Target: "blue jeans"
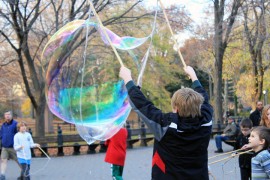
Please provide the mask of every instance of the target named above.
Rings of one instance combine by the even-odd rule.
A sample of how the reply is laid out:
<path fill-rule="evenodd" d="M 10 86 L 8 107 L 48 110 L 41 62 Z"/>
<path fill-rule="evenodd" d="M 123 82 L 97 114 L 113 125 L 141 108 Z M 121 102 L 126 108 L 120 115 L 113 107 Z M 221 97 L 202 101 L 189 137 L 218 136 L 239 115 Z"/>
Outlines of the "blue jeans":
<path fill-rule="evenodd" d="M 227 136 L 216 135 L 215 138 L 216 146 L 218 150 L 221 149 L 222 149 L 222 141 L 225 141 L 231 139 Z"/>

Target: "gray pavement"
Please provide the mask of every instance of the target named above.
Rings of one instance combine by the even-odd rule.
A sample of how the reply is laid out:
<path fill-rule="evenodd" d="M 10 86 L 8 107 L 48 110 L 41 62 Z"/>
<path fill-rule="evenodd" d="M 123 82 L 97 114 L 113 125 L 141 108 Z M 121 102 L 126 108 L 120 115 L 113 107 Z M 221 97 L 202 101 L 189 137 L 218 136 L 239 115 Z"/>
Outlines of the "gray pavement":
<path fill-rule="evenodd" d="M 111 180 L 110 169 L 110 165 L 104 162 L 105 153 L 98 153 L 96 154 L 73 156 L 53 157 L 48 162 L 47 158 L 32 158 L 31 171 L 31 180 Z M 125 164 L 123 176 L 125 180 L 151 180 L 151 168 L 152 146 L 150 147 L 144 147 L 132 149 L 128 149 L 127 152 L 126 162 Z M 227 162 L 225 161 L 211 165 L 210 166 L 211 171 L 216 180 L 236 180 L 240 179 L 238 164 L 238 158 L 234 158 Z M 18 177 L 19 173 L 19 169 L 14 161 L 9 161 L 7 169 L 6 178 L 8 180 L 14 180 Z M 211 140 L 208 150 L 209 152 L 209 157 L 216 155 L 218 155 L 214 153 L 215 147 L 214 140 Z M 231 151 L 232 147 L 223 144 L 224 151 Z M 214 161 L 218 159 L 213 159 Z"/>

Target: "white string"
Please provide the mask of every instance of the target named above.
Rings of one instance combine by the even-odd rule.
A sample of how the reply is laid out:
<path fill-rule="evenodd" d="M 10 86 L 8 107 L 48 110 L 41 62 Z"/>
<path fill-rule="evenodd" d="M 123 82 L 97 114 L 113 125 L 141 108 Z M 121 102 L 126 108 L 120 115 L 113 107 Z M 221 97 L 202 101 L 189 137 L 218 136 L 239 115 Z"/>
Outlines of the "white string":
<path fill-rule="evenodd" d="M 43 149 L 37 146 L 40 150 L 47 158 L 47 160 L 44 166 L 32 173 L 31 174 L 29 169 L 29 174 L 27 175 L 26 173 L 28 169 L 29 167 L 30 169 L 30 167 L 31 162 L 30 163 L 30 164 L 27 164 L 26 162 L 26 168 L 24 173 L 23 171 L 24 177 L 29 177 L 31 175 L 36 174 L 42 170 L 46 168 L 49 163 L 51 159 L 47 153 L 44 152 L 46 151 L 41 150 Z M 27 161 L 26 154 L 24 148 L 22 149 L 23 151 L 23 153 L 25 161 Z M 31 161 L 31 158 L 30 160 Z"/>
<path fill-rule="evenodd" d="M 158 1 L 157 0 L 155 15 L 153 25 L 152 31 L 149 37 L 150 37 L 151 41 L 150 39 L 150 44 L 148 49 L 146 53 L 143 58 L 144 59 L 146 59 L 143 62 L 143 64 L 139 73 L 137 81 L 137 85 L 141 86 L 142 88 L 142 78 L 146 65 L 146 64 L 148 60 L 149 53 L 152 47 L 153 41 L 153 36 L 155 33 L 156 26 L 157 14 L 158 5 Z"/>

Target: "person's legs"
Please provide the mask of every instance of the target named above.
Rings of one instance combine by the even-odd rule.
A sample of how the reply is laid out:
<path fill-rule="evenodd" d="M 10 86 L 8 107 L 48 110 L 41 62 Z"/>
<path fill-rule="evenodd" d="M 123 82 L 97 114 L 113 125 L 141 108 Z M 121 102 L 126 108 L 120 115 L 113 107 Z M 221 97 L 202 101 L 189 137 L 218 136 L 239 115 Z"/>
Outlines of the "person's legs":
<path fill-rule="evenodd" d="M 242 168 L 240 168 L 241 178 L 241 180 L 251 180 L 251 173 L 250 169 Z"/>
<path fill-rule="evenodd" d="M 24 179 L 26 173 L 27 165 L 28 164 L 22 163 L 24 164 L 20 164 L 21 168 L 21 176 L 20 176 L 22 180 Z"/>
<path fill-rule="evenodd" d="M 215 138 L 216 145 L 217 149 L 218 150 L 214 152 L 223 152 L 222 145 L 222 141 L 228 140 L 230 138 L 226 136 L 216 135 Z"/>
<path fill-rule="evenodd" d="M 123 180 L 122 176 L 123 172 L 123 166 L 113 165 L 112 163 L 112 174 L 113 180 Z"/>
<path fill-rule="evenodd" d="M 1 171 L 0 180 L 5 180 L 5 174 L 7 166 L 7 162 L 8 158 L 9 158 L 7 149 L 2 147 L 1 156 Z"/>
<path fill-rule="evenodd" d="M 26 168 L 24 172 L 24 174 L 23 178 L 24 176 L 23 180 L 30 180 L 30 173 L 29 175 L 30 168 L 30 164 L 26 164 Z"/>
<path fill-rule="evenodd" d="M 21 164 L 18 162 L 18 158 L 17 157 L 16 152 L 13 148 L 9 148 L 8 150 L 9 158 L 13 160 L 17 163 L 20 168 L 21 168 Z"/>

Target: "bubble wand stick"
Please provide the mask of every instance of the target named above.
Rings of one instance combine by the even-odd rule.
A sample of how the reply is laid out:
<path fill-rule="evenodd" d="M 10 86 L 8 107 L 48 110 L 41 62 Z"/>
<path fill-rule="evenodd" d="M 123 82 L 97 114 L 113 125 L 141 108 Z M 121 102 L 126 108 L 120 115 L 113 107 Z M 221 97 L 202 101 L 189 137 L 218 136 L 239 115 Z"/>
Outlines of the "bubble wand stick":
<path fill-rule="evenodd" d="M 231 156 L 224 158 L 221 159 L 210 163 L 208 165 L 214 164 L 227 159 L 232 158 L 236 156 L 240 156 L 239 155 L 247 153 L 253 151 L 252 149 L 250 150 L 248 150 L 234 155 L 232 154 Z"/>
<path fill-rule="evenodd" d="M 121 66 L 125 66 L 124 65 L 121 58 L 120 57 L 117 51 L 113 45 L 110 38 L 109 37 L 107 33 L 104 29 L 104 28 L 103 24 L 98 15 L 93 5 L 91 0 L 88 0 L 89 3 L 92 10 L 92 11 L 96 17 L 98 21 L 103 32 L 104 33 L 107 40 L 111 46 Z"/>
<path fill-rule="evenodd" d="M 173 32 L 168 19 L 167 15 L 165 11 L 165 9 L 161 1 L 162 0 L 158 0 L 161 6 L 161 8 L 163 12 L 165 18 L 170 31 L 173 38 L 175 44 L 178 45 L 177 41 L 176 40 Z M 178 50 L 177 51 L 181 60 L 182 64 L 183 64 L 184 68 L 186 68 L 186 64 L 184 60 L 180 51 L 180 48 L 177 47 Z"/>
<path fill-rule="evenodd" d="M 226 153 L 224 153 L 217 155 L 209 157 L 208 160 L 211 159 L 221 156 L 223 156 L 229 154 L 235 153 L 242 150 L 243 149 L 239 149 L 231 151 L 230 151 Z"/>
<path fill-rule="evenodd" d="M 46 155 L 49 160 L 51 159 L 48 155 L 48 154 L 44 152 L 44 151 L 41 147 L 37 146 L 40 150 L 40 151 Z"/>

